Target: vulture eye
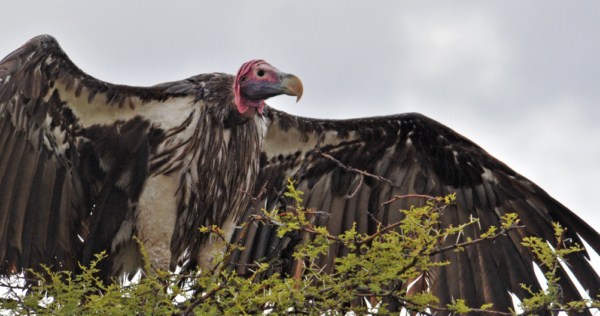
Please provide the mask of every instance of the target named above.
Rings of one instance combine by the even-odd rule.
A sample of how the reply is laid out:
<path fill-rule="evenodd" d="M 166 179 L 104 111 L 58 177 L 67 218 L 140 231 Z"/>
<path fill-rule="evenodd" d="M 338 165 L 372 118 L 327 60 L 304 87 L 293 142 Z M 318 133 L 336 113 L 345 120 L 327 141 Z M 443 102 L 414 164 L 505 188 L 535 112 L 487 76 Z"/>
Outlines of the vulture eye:
<path fill-rule="evenodd" d="M 265 71 L 261 69 L 257 71 L 257 75 L 260 77 L 264 76 L 265 72 Z"/>

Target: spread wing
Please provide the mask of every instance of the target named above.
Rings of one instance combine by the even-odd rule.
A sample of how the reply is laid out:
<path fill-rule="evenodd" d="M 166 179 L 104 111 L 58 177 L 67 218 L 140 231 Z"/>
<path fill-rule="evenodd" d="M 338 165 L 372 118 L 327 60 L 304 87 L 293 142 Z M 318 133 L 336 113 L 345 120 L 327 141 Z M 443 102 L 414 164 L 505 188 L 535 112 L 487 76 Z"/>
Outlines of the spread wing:
<path fill-rule="evenodd" d="M 373 233 L 379 223 L 393 223 L 401 219 L 401 214 L 393 210 L 422 204 L 422 198 L 409 198 L 382 205 L 396 195 L 419 194 L 438 196 L 456 193 L 456 204 L 443 211 L 441 221 L 443 225 L 460 225 L 473 217 L 480 219 L 480 226 L 468 228 L 460 241 L 476 237 L 493 225 L 500 227 L 500 215 L 516 212 L 525 228 L 512 231 L 506 236 L 469 247 L 463 253 L 447 252 L 436 255 L 436 260 L 450 260 L 450 265 L 429 273 L 431 291 L 440 298 L 440 305 L 445 306 L 454 298 L 464 298 L 471 307 L 493 302 L 495 310 L 507 311 L 513 306 L 509 291 L 521 298 L 529 296 L 519 284 L 527 284 L 537 291 L 540 287 L 534 272 L 534 255 L 520 243 L 524 236 L 540 236 L 556 246 L 552 222 L 558 222 L 567 229 L 567 236 L 573 242 L 582 245 L 581 238 L 585 239 L 596 252 L 600 251 L 600 237 L 595 230 L 533 183 L 509 168 L 469 140 L 440 123 L 419 114 L 406 114 L 394 116 L 339 121 L 307 119 L 269 109 L 270 125 L 263 146 L 260 175 L 256 187 L 267 185 L 267 206 L 272 205 L 288 177 L 299 177 L 298 187 L 302 192 L 306 206 L 328 214 L 316 219 L 316 225 L 326 226 L 332 235 L 350 229 L 355 222 L 360 233 Z M 286 243 L 274 235 L 272 227 L 251 226 L 245 241 L 245 250 L 237 259 L 242 266 L 269 255 Z M 600 279 L 588 262 L 586 252 L 571 255 L 568 259 L 570 269 L 592 298 L 600 293 Z M 564 299 L 580 299 L 580 294 L 564 270 L 559 270 Z M 331 271 L 334 257 L 343 255 L 345 250 L 333 245 L 321 264 L 327 271 Z M 350 169 L 341 167 L 340 164 L 391 180 L 391 182 L 362 176 Z M 320 151 L 330 157 L 312 153 L 317 145 Z M 292 271 L 293 262 L 288 260 L 287 272 Z M 457 240 L 446 240 L 450 244 Z"/>
<path fill-rule="evenodd" d="M 141 88 L 109 84 L 85 74 L 73 64 L 52 37 L 44 35 L 33 39 L 0 61 L 0 274 L 16 273 L 43 264 L 56 268 L 76 270 L 78 261 L 89 263 L 95 253 L 104 250 L 110 254 L 114 249 L 113 238 L 122 223 L 133 220 L 132 213 L 150 169 L 149 156 L 168 133 L 173 131 L 185 120 L 189 105 L 196 97 L 195 83 L 191 80 L 170 83 L 148 88 Z M 170 121 L 169 110 L 182 117 Z"/>

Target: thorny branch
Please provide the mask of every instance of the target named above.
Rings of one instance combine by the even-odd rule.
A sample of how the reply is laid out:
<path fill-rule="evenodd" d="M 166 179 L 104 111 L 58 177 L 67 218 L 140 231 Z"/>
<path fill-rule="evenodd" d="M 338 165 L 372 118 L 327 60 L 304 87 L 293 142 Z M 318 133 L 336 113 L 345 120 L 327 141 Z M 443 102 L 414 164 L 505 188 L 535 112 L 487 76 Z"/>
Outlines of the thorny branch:
<path fill-rule="evenodd" d="M 492 235 L 486 236 L 460 243 L 456 243 L 443 247 L 439 248 L 435 250 L 430 253 L 431 256 L 448 251 L 468 247 L 482 242 L 488 240 L 493 240 L 506 235 L 511 231 L 522 228 L 526 226 L 518 225 L 513 225 L 506 228 L 502 228 L 498 233 Z"/>

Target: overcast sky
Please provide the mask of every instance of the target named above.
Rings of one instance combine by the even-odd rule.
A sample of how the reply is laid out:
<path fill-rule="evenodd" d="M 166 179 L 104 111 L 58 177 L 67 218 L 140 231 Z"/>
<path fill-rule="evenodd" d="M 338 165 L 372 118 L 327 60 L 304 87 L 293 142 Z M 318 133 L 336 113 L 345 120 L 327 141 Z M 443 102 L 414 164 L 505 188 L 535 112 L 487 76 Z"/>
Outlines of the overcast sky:
<path fill-rule="evenodd" d="M 0 36 L 0 55 L 4 56 L 35 35 L 46 33 L 55 36 L 74 62 L 86 72 L 102 80 L 131 85 L 148 85 L 185 78 L 199 73 L 216 71 L 234 73 L 244 61 L 262 57 L 281 70 L 296 74 L 304 81 L 305 93 L 302 101 L 296 105 L 290 97 L 273 99 L 269 104 L 293 114 L 323 118 L 343 118 L 386 115 L 404 112 L 421 112 L 460 132 L 533 181 L 594 226 L 600 227 L 600 208 L 596 199 L 600 194 L 600 75 L 600 1 L 456 1 L 340 1 L 219 1 L 205 2 L 149 1 L 142 5 L 123 1 L 88 2 L 84 1 L 10 1 L 2 5 Z"/>

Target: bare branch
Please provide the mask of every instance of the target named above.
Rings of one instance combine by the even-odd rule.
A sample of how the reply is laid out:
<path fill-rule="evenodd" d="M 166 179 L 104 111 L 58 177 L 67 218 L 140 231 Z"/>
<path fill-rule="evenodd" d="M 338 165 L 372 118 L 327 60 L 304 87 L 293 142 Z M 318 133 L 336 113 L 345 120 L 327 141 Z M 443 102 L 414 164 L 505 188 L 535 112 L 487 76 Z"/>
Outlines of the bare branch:
<path fill-rule="evenodd" d="M 364 176 L 362 175 L 360 175 L 359 180 L 359 182 L 356 187 L 353 191 L 353 192 L 344 196 L 346 197 L 344 198 L 349 199 L 355 196 L 358 191 L 362 185 L 364 180 Z"/>
<path fill-rule="evenodd" d="M 317 148 L 313 151 L 318 155 L 322 157 L 335 163 L 339 167 L 349 172 L 358 174 L 362 176 L 371 178 L 388 183 L 391 187 L 397 187 L 392 181 L 384 177 L 377 175 L 372 174 L 365 171 L 348 166 L 332 156 L 328 154 L 324 153 Z"/>
<path fill-rule="evenodd" d="M 404 195 L 397 195 L 395 196 L 391 199 L 382 203 L 382 205 L 385 205 L 390 204 L 398 200 L 400 200 L 408 198 L 422 198 L 428 200 L 434 200 L 439 201 L 443 200 L 439 197 L 434 197 L 429 195 L 417 194 L 408 194 Z"/>

